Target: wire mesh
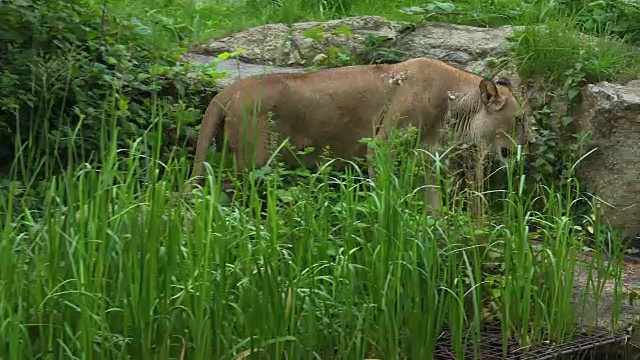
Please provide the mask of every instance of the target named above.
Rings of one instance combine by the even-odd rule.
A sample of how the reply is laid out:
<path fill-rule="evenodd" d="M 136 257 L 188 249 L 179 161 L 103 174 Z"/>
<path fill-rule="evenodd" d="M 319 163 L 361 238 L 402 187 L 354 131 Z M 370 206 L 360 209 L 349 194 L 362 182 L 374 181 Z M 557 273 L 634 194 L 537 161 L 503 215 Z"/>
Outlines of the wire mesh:
<path fill-rule="evenodd" d="M 600 329 L 583 330 L 578 332 L 570 339 L 559 344 L 543 343 L 527 348 L 522 347 L 514 336 L 508 337 L 506 348 L 506 355 L 503 356 L 503 336 L 500 327 L 492 327 L 481 330 L 478 354 L 478 358 L 485 360 L 501 359 L 534 360 L 542 360 L 555 359 L 562 356 L 572 355 L 599 348 L 608 345 L 626 343 L 627 336 L 623 334 L 613 334 Z M 453 349 L 450 333 L 445 330 L 441 336 L 436 347 L 434 360 L 459 360 Z M 465 344 L 465 360 L 474 358 L 474 346 L 472 341 L 468 340 Z"/>

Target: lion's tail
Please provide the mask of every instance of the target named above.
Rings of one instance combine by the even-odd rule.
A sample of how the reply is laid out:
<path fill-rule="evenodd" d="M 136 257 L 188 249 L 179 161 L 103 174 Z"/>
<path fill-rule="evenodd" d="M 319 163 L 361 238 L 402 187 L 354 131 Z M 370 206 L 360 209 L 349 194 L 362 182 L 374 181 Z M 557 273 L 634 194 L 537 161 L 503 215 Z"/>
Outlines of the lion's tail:
<path fill-rule="evenodd" d="M 222 131 L 222 127 L 225 116 L 223 107 L 220 103 L 218 99 L 214 98 L 210 103 L 205 112 L 201 125 L 196 146 L 196 151 L 194 165 L 191 178 L 192 183 L 189 184 L 186 191 L 189 192 L 194 184 L 201 184 L 204 178 L 205 168 L 204 162 L 214 137 L 218 135 L 216 131 Z"/>

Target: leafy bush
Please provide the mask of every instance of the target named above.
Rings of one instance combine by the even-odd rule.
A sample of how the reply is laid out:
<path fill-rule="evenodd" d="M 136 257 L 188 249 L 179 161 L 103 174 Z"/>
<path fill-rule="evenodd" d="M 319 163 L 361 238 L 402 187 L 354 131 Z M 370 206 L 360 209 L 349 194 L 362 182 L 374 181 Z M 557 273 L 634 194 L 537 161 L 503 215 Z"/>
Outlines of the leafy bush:
<path fill-rule="evenodd" d="M 572 119 L 567 111 L 573 102 L 579 99 L 580 88 L 587 84 L 602 81 L 626 81 L 640 74 L 640 59 L 633 48 L 626 44 L 609 38 L 597 37 L 583 34 L 576 30 L 580 23 L 551 21 L 545 26 L 528 26 L 515 32 L 513 36 L 513 53 L 521 78 L 534 78 L 538 84 L 545 84 L 541 90 L 548 94 L 547 98 L 557 98 L 552 103 L 563 103 L 569 106 L 564 110 L 553 112 L 548 102 L 539 104 L 535 116 L 543 131 L 541 138 L 534 150 L 537 154 L 535 162 L 531 164 L 540 180 L 549 179 L 556 184 L 562 184 L 575 175 L 565 173 L 581 156 L 577 151 L 585 139 L 572 128 Z"/>
<path fill-rule="evenodd" d="M 88 160 L 100 146 L 99 135 L 106 123 L 119 128 L 118 141 L 123 144 L 142 135 L 152 135 L 145 132 L 155 121 L 166 120 L 167 114 L 157 113 L 150 103 L 153 97 L 164 98 L 175 108 L 190 110 L 178 117 L 185 125 L 199 118 L 199 112 L 216 90 L 214 73 L 201 72 L 189 74 L 194 68 L 180 64 L 182 49 L 175 46 L 159 46 L 149 40 L 150 33 L 147 28 L 135 20 L 125 20 L 109 14 L 106 9 L 83 0 L 63 1 L 24 0 L 5 5 L 0 17 L 0 71 L 2 78 L 0 85 L 0 131 L 1 157 L 13 158 L 20 153 L 22 144 L 28 145 L 22 154 L 29 153 L 29 161 L 50 157 L 65 162 L 71 152 L 81 160 Z M 104 99 L 115 93 L 118 100 L 112 105 L 118 112 L 106 111 Z M 69 139 L 75 136 L 82 136 L 81 148 L 66 149 Z M 166 123 L 163 130 L 173 134 L 182 123 Z M 182 144 L 189 138 L 172 136 L 173 145 Z M 178 103 L 177 94 L 182 100 Z"/>

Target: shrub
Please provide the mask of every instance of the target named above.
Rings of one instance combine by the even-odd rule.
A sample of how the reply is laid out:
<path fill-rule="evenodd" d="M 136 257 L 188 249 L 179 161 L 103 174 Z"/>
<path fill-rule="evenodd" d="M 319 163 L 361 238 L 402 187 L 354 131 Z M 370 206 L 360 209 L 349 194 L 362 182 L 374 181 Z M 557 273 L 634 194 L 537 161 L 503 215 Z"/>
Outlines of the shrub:
<path fill-rule="evenodd" d="M 65 163 L 71 152 L 82 161 L 89 161 L 100 147 L 99 135 L 106 123 L 118 128 L 118 142 L 124 144 L 140 136 L 153 136 L 146 131 L 156 121 L 165 121 L 170 115 L 157 112 L 151 105 L 151 98 L 164 99 L 175 109 L 188 110 L 175 117 L 183 123 L 190 123 L 199 117 L 199 111 L 216 90 L 214 73 L 200 72 L 193 76 L 187 76 L 193 67 L 180 65 L 183 49 L 175 46 L 159 46 L 150 41 L 148 29 L 135 20 L 124 20 L 111 14 L 104 8 L 83 0 L 61 2 L 53 1 L 25 0 L 3 5 L 5 9 L 0 15 L 0 71 L 2 78 L 0 85 L 0 156 L 5 158 L 28 155 L 22 175 L 28 177 L 26 167 L 35 166 L 43 157 Z M 170 136 L 167 145 L 183 145 L 189 136 L 178 135 Z M 164 129 L 169 135 L 179 130 L 181 123 L 165 123 Z M 109 105 L 118 111 L 104 108 L 105 100 L 115 93 L 117 101 Z M 69 139 L 78 136 L 84 140 L 71 149 L 67 148 Z"/>

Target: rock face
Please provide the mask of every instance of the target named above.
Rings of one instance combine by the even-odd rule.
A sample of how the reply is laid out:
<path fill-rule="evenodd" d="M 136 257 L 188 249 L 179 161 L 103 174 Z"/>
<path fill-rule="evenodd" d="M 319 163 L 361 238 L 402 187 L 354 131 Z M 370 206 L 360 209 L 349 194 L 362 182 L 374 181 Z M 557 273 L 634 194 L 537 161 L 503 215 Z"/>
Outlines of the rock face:
<path fill-rule="evenodd" d="M 420 57 L 424 56 L 441 60 L 458 67 L 468 70 L 484 70 L 486 67 L 483 61 L 486 57 L 498 56 L 509 44 L 507 38 L 516 27 L 507 26 L 489 29 L 443 23 L 426 23 L 411 27 L 407 23 L 390 21 L 378 16 L 361 16 L 323 22 L 304 22 L 288 26 L 284 24 L 269 24 L 245 30 L 198 47 L 192 51 L 202 55 L 217 55 L 224 52 L 243 51 L 237 58 L 243 63 L 262 64 L 284 67 L 297 67 L 313 65 L 313 60 L 319 55 L 327 53 L 330 48 L 341 49 L 357 57 L 366 57 L 371 48 L 371 40 L 381 42 L 398 54 L 398 62 L 404 58 Z"/>
<path fill-rule="evenodd" d="M 219 71 L 228 73 L 230 75 L 217 81 L 220 87 L 225 87 L 245 77 L 262 74 L 275 73 L 290 73 L 301 72 L 305 69 L 301 67 L 286 67 L 266 65 L 262 65 L 247 63 L 234 59 L 227 59 L 218 62 L 216 69 Z M 192 62 L 203 64 L 213 61 L 213 58 L 210 56 L 194 54 L 190 54 L 189 57 Z"/>
<path fill-rule="evenodd" d="M 242 49 L 245 52 L 237 57 L 245 62 L 282 66 L 297 66 L 310 65 L 313 58 L 330 47 L 344 48 L 356 56 L 364 53 L 366 48 L 366 40 L 369 35 L 386 40 L 395 39 L 406 25 L 398 22 L 393 22 L 377 16 L 361 16 L 323 22 L 309 22 L 297 23 L 290 26 L 283 24 L 268 24 L 245 30 L 224 38 L 215 40 L 194 50 L 200 54 L 215 55 L 224 52 L 230 52 Z"/>
<path fill-rule="evenodd" d="M 583 184 L 594 188 L 598 197 L 604 201 L 602 208 L 605 216 L 614 227 L 622 231 L 625 237 L 640 237 L 640 79 L 629 82 L 624 86 L 605 82 L 587 85 L 582 91 L 582 101 L 573 112 L 580 130 L 588 130 L 591 134 L 591 147 L 598 147 L 578 167 L 578 176 Z"/>
<path fill-rule="evenodd" d="M 398 40 L 394 47 L 407 53 L 412 57 L 430 57 L 463 67 L 467 67 L 487 57 L 499 56 L 509 44 L 507 37 L 512 34 L 513 27 L 507 26 L 490 29 L 444 23 L 427 23 L 417 27 L 412 31 Z"/>

